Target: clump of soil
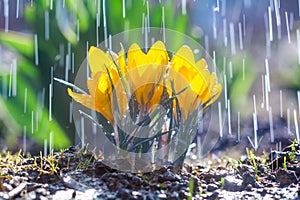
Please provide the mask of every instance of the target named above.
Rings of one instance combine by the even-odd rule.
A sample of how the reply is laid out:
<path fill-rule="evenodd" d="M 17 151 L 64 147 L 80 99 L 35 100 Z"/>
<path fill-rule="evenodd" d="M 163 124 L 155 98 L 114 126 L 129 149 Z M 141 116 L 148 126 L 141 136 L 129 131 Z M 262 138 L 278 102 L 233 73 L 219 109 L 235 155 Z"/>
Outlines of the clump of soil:
<path fill-rule="evenodd" d="M 185 164 L 182 170 L 176 170 L 170 165 L 150 173 L 142 173 L 136 174 L 125 172 L 121 172 L 104 165 L 99 157 L 87 150 L 72 146 L 65 150 L 49 156 L 38 156 L 30 158 L 24 158 L 19 154 L 11 155 L 7 152 L 3 152 L 0 157 L 0 199 L 43 199 L 47 198 L 60 199 L 174 199 L 187 199 L 191 197 L 195 199 L 252 199 L 256 198 L 293 199 L 298 199 L 300 195 L 300 149 L 298 144 L 294 143 L 281 151 L 271 151 L 267 157 L 263 156 L 259 157 L 249 150 L 248 156 L 242 156 L 239 161 L 225 159 L 201 165 L 191 165 Z"/>

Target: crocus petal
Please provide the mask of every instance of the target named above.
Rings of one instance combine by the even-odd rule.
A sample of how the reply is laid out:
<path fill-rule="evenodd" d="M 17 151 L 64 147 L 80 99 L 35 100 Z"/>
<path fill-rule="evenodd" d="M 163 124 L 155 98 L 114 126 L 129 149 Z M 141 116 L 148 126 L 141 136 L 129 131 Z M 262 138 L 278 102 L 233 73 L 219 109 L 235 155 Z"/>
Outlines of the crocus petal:
<path fill-rule="evenodd" d="M 160 64 L 167 65 L 168 63 L 168 56 L 164 43 L 160 41 L 156 41 L 158 42 L 154 43 L 150 49 L 147 54 L 147 62 L 149 63 Z"/>
<path fill-rule="evenodd" d="M 75 93 L 69 88 L 67 89 L 68 93 L 74 100 L 88 108 L 95 110 L 95 108 L 92 97 L 89 95 Z"/>
<path fill-rule="evenodd" d="M 135 43 L 131 45 L 128 51 L 128 56 L 127 54 L 128 62 L 128 70 L 130 70 L 138 66 L 140 66 L 144 64 L 146 59 L 146 54 L 142 52 L 142 51 L 139 46 Z"/>
<path fill-rule="evenodd" d="M 114 122 L 113 115 L 111 111 L 111 105 L 106 100 L 106 103 L 103 103 L 104 98 L 103 100 L 102 98 L 102 103 L 97 100 L 99 99 L 99 92 L 97 98 L 93 97 L 92 95 L 88 95 L 75 93 L 69 88 L 68 89 L 68 94 L 77 102 L 90 109 L 95 110 L 100 113 L 108 120 L 112 123 Z"/>
<path fill-rule="evenodd" d="M 194 67 L 195 65 L 194 55 L 191 49 L 187 46 L 182 46 L 176 53 L 173 57 L 171 61 L 171 65 L 175 71 L 179 71 L 180 68 L 184 66 L 189 69 Z"/>
<path fill-rule="evenodd" d="M 93 46 L 91 46 L 91 47 L 88 54 L 88 62 L 91 70 L 92 76 L 93 78 L 97 72 L 101 72 L 105 71 L 105 66 L 110 66 L 112 63 L 112 61 L 110 57 L 105 53 L 101 50 Z"/>
<path fill-rule="evenodd" d="M 97 87 L 99 80 L 99 78 L 102 73 L 103 72 L 99 72 L 95 74 L 96 75 L 91 78 L 93 79 L 88 79 L 87 82 L 87 87 L 89 91 L 90 95 L 91 94 L 95 93 L 95 91 L 97 88 Z"/>

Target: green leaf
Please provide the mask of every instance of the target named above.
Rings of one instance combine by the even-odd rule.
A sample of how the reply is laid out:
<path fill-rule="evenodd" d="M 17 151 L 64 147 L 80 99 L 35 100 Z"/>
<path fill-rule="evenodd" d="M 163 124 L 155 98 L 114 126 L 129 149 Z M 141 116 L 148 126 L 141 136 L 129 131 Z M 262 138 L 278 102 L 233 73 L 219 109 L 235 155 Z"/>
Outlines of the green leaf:
<path fill-rule="evenodd" d="M 67 146 L 71 144 L 70 140 L 62 129 L 59 125 L 54 118 L 50 123 L 48 118 L 49 114 L 46 105 L 42 105 L 37 96 L 36 88 L 32 86 L 35 84 L 39 85 L 38 75 L 37 71 L 34 71 L 35 68 L 29 63 L 22 60 L 18 60 L 17 85 L 17 95 L 14 97 L 8 97 L 5 101 L 1 96 L 0 106 L 4 107 L 8 114 L 14 122 L 19 126 L 18 130 L 23 130 L 23 127 L 26 126 L 27 136 L 35 139 L 39 144 L 43 144 L 45 138 L 49 141 L 49 136 L 50 132 L 53 132 L 54 137 L 53 139 L 54 147 L 58 148 L 62 148 Z M 24 108 L 25 90 L 27 91 L 26 100 L 26 112 L 24 112 Z M 15 133 L 16 135 L 20 135 L 24 132 Z M 33 118 L 33 127 L 32 124 L 32 116 Z M 0 84 L 2 88 L 2 80 Z M 8 81 L 10 78 L 8 75 Z"/>
<path fill-rule="evenodd" d="M 6 32 L 0 32 L 0 43 L 2 43 L 11 47 L 18 51 L 20 53 L 28 57 L 32 57 L 34 52 L 33 36 L 25 34 L 14 32 L 4 33 Z"/>

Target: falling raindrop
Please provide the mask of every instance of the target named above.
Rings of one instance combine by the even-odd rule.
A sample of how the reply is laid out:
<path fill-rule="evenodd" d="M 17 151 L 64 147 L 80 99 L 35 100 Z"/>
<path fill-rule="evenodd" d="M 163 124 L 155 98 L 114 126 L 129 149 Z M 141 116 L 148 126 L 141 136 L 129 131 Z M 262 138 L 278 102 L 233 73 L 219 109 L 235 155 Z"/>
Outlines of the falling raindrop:
<path fill-rule="evenodd" d="M 20 4 L 20 0 L 17 0 L 16 7 L 16 19 L 20 18 L 19 17 Z"/>
<path fill-rule="evenodd" d="M 297 49 L 298 51 L 297 50 L 298 56 L 298 63 L 300 66 L 300 31 L 298 28 L 296 31 L 297 45 Z"/>
<path fill-rule="evenodd" d="M 270 81 L 270 75 L 269 64 L 268 59 L 265 59 L 266 74 L 267 80 L 266 84 L 267 88 L 267 91 L 270 92 L 271 92 Z"/>
<path fill-rule="evenodd" d="M 257 132 L 258 130 L 257 118 L 257 114 L 255 113 L 253 113 L 253 117 L 254 129 L 254 144 L 255 150 L 257 150 L 258 144 Z"/>
<path fill-rule="evenodd" d="M 85 138 L 84 140 L 85 135 L 84 124 L 84 117 L 82 116 L 80 117 L 81 121 L 80 119 L 81 134 L 81 147 L 84 148 L 85 144 Z"/>
<path fill-rule="evenodd" d="M 24 115 L 26 113 L 27 107 L 27 88 L 25 88 L 24 91 Z"/>
<path fill-rule="evenodd" d="M 287 108 L 287 124 L 288 134 L 291 134 L 291 130 L 290 117 L 290 110 L 291 109 Z"/>
<path fill-rule="evenodd" d="M 34 131 L 34 111 L 32 111 L 31 114 L 31 132 L 33 135 Z"/>
<path fill-rule="evenodd" d="M 12 62 L 12 95 L 13 97 L 17 96 L 17 59 L 13 59 Z"/>
<path fill-rule="evenodd" d="M 48 146 L 47 141 L 47 139 L 44 139 L 44 156 L 47 156 L 47 151 L 48 147 L 46 146 Z"/>
<path fill-rule="evenodd" d="M 162 26 L 163 38 L 164 44 L 166 42 L 165 29 L 165 17 L 164 6 L 162 6 Z"/>
<path fill-rule="evenodd" d="M 125 0 L 122 0 L 122 15 L 125 20 L 126 14 L 126 8 L 125 10 L 126 7 Z"/>
<path fill-rule="evenodd" d="M 49 12 L 47 9 L 45 12 L 45 40 L 48 41 L 50 37 L 50 31 L 49 33 L 50 28 L 49 25 L 50 27 L 49 18 Z"/>
<path fill-rule="evenodd" d="M 53 154 L 54 140 L 54 135 L 53 131 L 51 131 L 49 137 L 49 152 L 52 156 Z"/>
<path fill-rule="evenodd" d="M 112 46 L 112 37 L 110 33 L 109 36 L 109 48 L 112 52 L 113 51 Z"/>
<path fill-rule="evenodd" d="M 150 31 L 150 17 L 149 6 L 149 2 L 148 0 L 146 4 L 147 10 L 147 27 L 149 33 Z"/>
<path fill-rule="evenodd" d="M 50 82 L 49 87 L 49 106 L 48 110 L 49 114 L 49 121 L 52 121 L 52 85 Z"/>
<path fill-rule="evenodd" d="M 266 109 L 268 112 L 269 108 L 269 99 L 268 84 L 267 75 L 264 76 L 265 80 L 265 91 L 266 105 Z"/>
<path fill-rule="evenodd" d="M 144 23 L 145 27 L 144 28 L 145 42 L 145 49 L 148 49 L 148 30 L 147 32 L 148 28 L 149 25 L 148 24 L 147 16 L 144 17 L 145 22 Z"/>
<path fill-rule="evenodd" d="M 273 122 L 272 111 L 272 107 L 269 107 L 269 120 L 270 134 L 270 139 L 271 143 L 274 143 L 274 133 Z"/>
<path fill-rule="evenodd" d="M 53 8 L 53 0 L 50 0 L 50 10 L 54 9 Z"/>
<path fill-rule="evenodd" d="M 288 43 L 291 44 L 290 32 L 289 25 L 288 13 L 286 12 L 285 12 L 286 26 L 287 31 Z"/>
<path fill-rule="evenodd" d="M 142 13 L 142 34 L 144 34 L 145 30 L 145 15 L 146 14 Z"/>
<path fill-rule="evenodd" d="M 280 90 L 280 117 L 283 118 L 283 103 L 282 90 Z"/>
<path fill-rule="evenodd" d="M 215 9 L 217 13 L 218 11 L 219 13 L 220 7 L 220 0 L 217 0 Z"/>
<path fill-rule="evenodd" d="M 204 44 L 206 52 L 210 53 L 208 52 L 210 52 L 209 45 L 209 39 L 208 35 L 205 35 L 204 38 Z M 210 56 L 207 54 L 206 57 L 207 58 Z"/>
<path fill-rule="evenodd" d="M 13 66 L 11 63 L 10 68 L 9 82 L 8 97 L 11 97 L 12 89 L 12 82 L 13 70 Z"/>
<path fill-rule="evenodd" d="M 232 63 L 232 61 L 229 61 L 229 69 L 230 79 L 234 78 L 233 77 Z"/>
<path fill-rule="evenodd" d="M 73 109 L 73 105 L 72 100 L 69 104 L 69 123 L 72 123 L 72 117 Z"/>
<path fill-rule="evenodd" d="M 9 28 L 9 2 L 8 0 L 4 0 L 4 11 L 5 25 L 5 32 L 8 32 Z"/>
<path fill-rule="evenodd" d="M 68 56 L 66 61 L 68 61 L 68 63 L 66 63 L 67 69 L 70 70 L 71 68 L 71 43 L 68 42 L 68 46 L 67 44 L 68 49 L 67 54 Z"/>
<path fill-rule="evenodd" d="M 269 25 L 269 33 L 270 41 L 273 41 L 273 32 L 272 17 L 272 13 L 271 6 L 268 6 L 268 17 L 269 21 L 268 19 Z"/>
<path fill-rule="evenodd" d="M 238 25 L 239 31 L 239 36 L 240 46 L 240 50 L 243 50 L 243 43 L 242 30 L 242 25 L 239 21 Z"/>
<path fill-rule="evenodd" d="M 274 0 L 275 14 L 276 19 L 277 31 L 277 37 L 280 41 L 281 37 L 281 19 L 279 11 L 279 4 L 278 0 Z"/>
<path fill-rule="evenodd" d="M 279 10 L 278 4 L 278 0 L 274 0 L 275 11 L 276 21 L 277 26 L 280 26 L 281 24 L 281 20 Z"/>
<path fill-rule="evenodd" d="M 26 154 L 27 148 L 27 138 L 26 133 L 27 135 L 26 131 L 27 133 L 26 129 L 26 125 L 24 125 L 23 130 L 23 156 L 27 155 Z"/>
<path fill-rule="evenodd" d="M 227 47 L 228 40 L 227 35 L 227 21 L 225 17 L 223 20 L 223 38 L 224 46 Z"/>
<path fill-rule="evenodd" d="M 225 107 L 227 110 L 227 98 L 228 100 L 227 91 L 227 78 L 225 72 L 224 74 L 224 96 L 225 100 L 224 98 L 225 103 Z"/>
<path fill-rule="evenodd" d="M 262 88 L 262 99 L 261 108 L 264 108 L 265 102 L 265 86 L 264 75 L 261 76 Z"/>
<path fill-rule="evenodd" d="M 214 69 L 213 67 L 213 72 L 216 72 L 216 53 L 214 49 L 213 51 L 213 65 Z"/>
<path fill-rule="evenodd" d="M 266 56 L 267 58 L 271 57 L 271 42 L 270 37 L 269 26 L 267 13 L 265 13 L 264 16 L 265 27 L 266 43 Z"/>
<path fill-rule="evenodd" d="M 256 98 L 254 94 L 253 96 L 253 103 L 254 109 L 254 113 L 257 114 L 256 102 Z"/>
<path fill-rule="evenodd" d="M 298 144 L 300 140 L 299 134 L 299 130 L 298 123 L 297 112 L 295 108 L 294 110 L 294 120 L 296 135 L 296 137 Z"/>
<path fill-rule="evenodd" d="M 228 110 L 227 108 L 228 114 L 228 132 L 230 136 L 232 134 L 231 123 L 231 115 L 230 104 L 230 100 L 229 98 L 227 102 L 228 106 Z"/>
<path fill-rule="evenodd" d="M 182 10 L 182 15 L 186 15 L 187 11 L 186 6 L 186 0 L 181 0 Z"/>
<path fill-rule="evenodd" d="M 90 73 L 89 64 L 88 55 L 89 47 L 89 43 L 87 40 L 86 45 L 86 70 L 87 74 L 86 72 L 87 78 L 86 76 L 87 80 L 90 80 Z"/>
<path fill-rule="evenodd" d="M 103 10 L 103 19 L 104 35 L 104 39 L 103 37 L 105 44 L 105 48 L 108 48 L 108 44 L 107 37 L 108 39 L 107 35 L 108 37 L 107 28 L 106 13 L 106 0 L 103 0 L 103 8 L 102 6 Z"/>
<path fill-rule="evenodd" d="M 300 0 L 298 0 L 298 12 L 300 18 Z"/>
<path fill-rule="evenodd" d="M 37 67 L 39 63 L 38 54 L 38 35 L 36 34 L 34 34 L 34 42 L 35 56 L 35 64 Z"/>
<path fill-rule="evenodd" d="M 71 67 L 72 73 L 73 75 L 75 71 L 75 65 L 74 52 L 72 52 L 72 62 L 71 66 L 73 67 Z"/>
<path fill-rule="evenodd" d="M 50 83 L 53 87 L 54 72 L 54 68 L 55 67 L 51 66 L 50 71 Z M 52 95 L 52 90 L 51 93 Z M 51 89 L 52 89 L 52 88 L 51 87 Z M 52 96 L 51 95 L 51 97 L 52 97 Z"/>
<path fill-rule="evenodd" d="M 243 15 L 243 35 L 245 38 L 246 34 L 246 18 L 244 13 Z"/>
<path fill-rule="evenodd" d="M 218 104 L 218 108 L 219 122 L 219 132 L 220 138 L 223 138 L 223 127 L 222 116 L 222 112 L 221 103 L 219 100 Z"/>
<path fill-rule="evenodd" d="M 237 140 L 239 143 L 241 138 L 240 133 L 241 135 L 240 130 L 240 112 L 237 112 L 237 124 L 238 122 L 237 129 Z"/>
<path fill-rule="evenodd" d="M 65 72 L 65 81 L 68 82 L 68 78 L 69 74 L 68 71 L 69 73 L 68 65 L 69 67 L 69 62 L 70 58 L 69 60 L 69 55 L 66 55 L 66 59 Z"/>

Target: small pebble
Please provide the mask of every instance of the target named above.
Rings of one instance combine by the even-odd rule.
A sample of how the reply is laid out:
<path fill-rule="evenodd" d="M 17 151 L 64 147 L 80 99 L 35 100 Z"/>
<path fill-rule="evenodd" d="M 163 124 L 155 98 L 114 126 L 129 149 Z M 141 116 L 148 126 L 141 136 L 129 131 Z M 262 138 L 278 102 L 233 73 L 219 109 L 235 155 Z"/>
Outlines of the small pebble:
<path fill-rule="evenodd" d="M 207 191 L 211 192 L 217 190 L 218 188 L 219 187 L 215 184 L 211 183 L 212 184 L 208 184 L 207 187 Z"/>

